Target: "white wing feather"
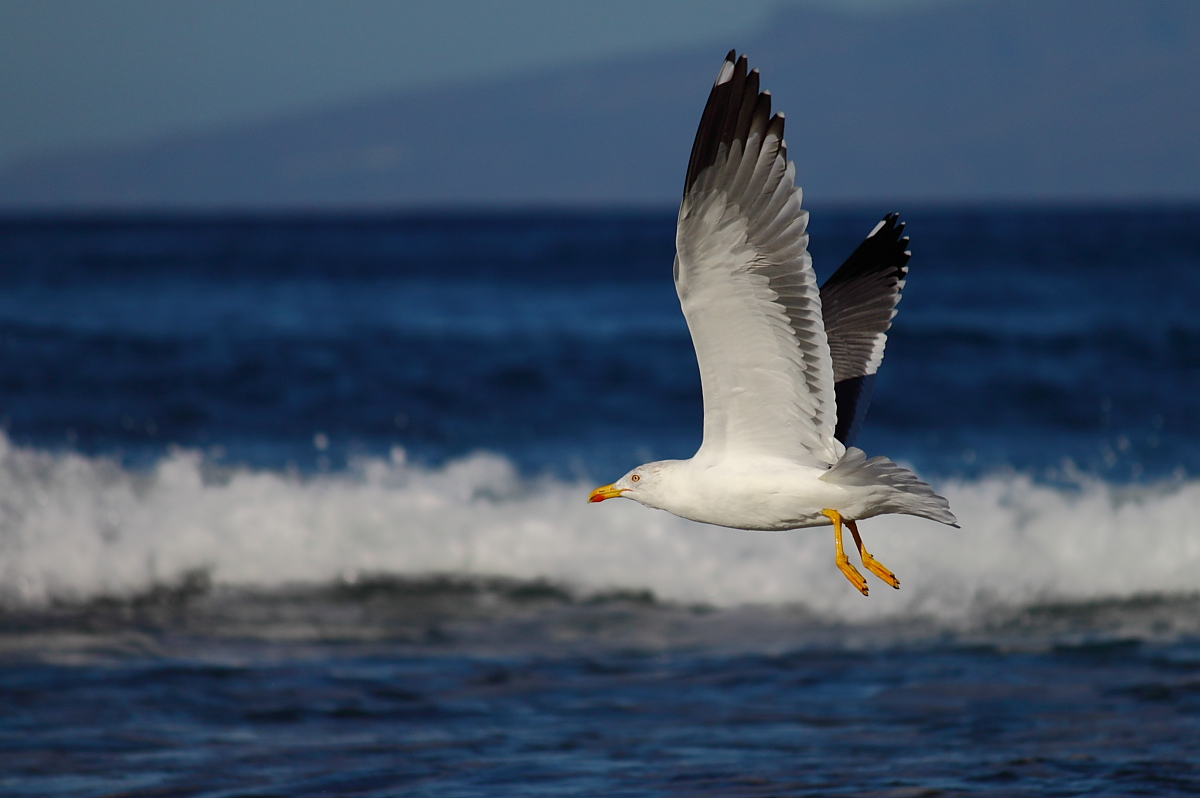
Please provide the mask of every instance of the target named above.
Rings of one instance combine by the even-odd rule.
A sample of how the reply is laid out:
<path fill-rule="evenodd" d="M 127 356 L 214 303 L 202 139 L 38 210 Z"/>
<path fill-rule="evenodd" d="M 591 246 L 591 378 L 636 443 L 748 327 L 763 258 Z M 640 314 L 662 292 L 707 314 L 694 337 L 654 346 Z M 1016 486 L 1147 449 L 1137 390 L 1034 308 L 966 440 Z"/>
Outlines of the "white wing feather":
<path fill-rule="evenodd" d="M 725 459 L 730 453 L 775 456 L 813 465 L 832 466 L 845 450 L 834 436 L 835 415 L 832 365 L 822 317 L 820 297 L 807 248 L 807 213 L 801 207 L 801 192 L 794 184 L 794 165 L 786 159 L 782 115 L 770 116 L 770 95 L 758 92 L 758 71 L 747 74 L 745 56 L 735 60 L 732 52 L 722 67 L 698 130 L 678 219 L 675 283 L 697 355 L 704 400 L 704 440 L 696 458 Z"/>

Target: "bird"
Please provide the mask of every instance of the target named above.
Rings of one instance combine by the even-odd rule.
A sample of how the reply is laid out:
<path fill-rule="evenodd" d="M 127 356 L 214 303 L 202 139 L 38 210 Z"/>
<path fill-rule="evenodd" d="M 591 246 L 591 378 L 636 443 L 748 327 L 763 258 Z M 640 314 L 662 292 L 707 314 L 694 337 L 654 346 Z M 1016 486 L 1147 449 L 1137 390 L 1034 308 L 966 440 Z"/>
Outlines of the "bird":
<path fill-rule="evenodd" d="M 947 500 L 907 469 L 882 456 L 869 457 L 854 444 L 862 425 L 889 330 L 908 273 L 909 241 L 897 214 L 889 212 L 834 274 L 818 289 L 808 245 L 808 216 L 784 138 L 784 113 L 772 114 L 770 92 L 760 90 L 758 69 L 748 70 L 747 57 L 731 50 L 722 63 L 703 112 L 690 156 L 677 220 L 674 283 L 698 361 L 704 412 L 702 443 L 691 459 L 658 461 L 639 465 L 614 482 L 591 491 L 589 503 L 621 497 L 698 522 L 743 530 L 780 531 L 832 525 L 837 569 L 864 595 L 870 594 L 867 581 L 844 554 L 842 527 L 848 527 L 865 569 L 898 590 L 900 580 L 866 550 L 856 523 L 886 513 L 908 514 L 959 527 Z"/>

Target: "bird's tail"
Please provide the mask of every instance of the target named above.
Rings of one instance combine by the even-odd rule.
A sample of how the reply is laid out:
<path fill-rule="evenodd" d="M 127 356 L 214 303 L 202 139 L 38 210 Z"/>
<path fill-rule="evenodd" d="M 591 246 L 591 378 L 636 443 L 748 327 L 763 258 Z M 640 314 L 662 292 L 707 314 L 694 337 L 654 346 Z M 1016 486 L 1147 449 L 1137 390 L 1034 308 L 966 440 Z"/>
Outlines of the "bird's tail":
<path fill-rule="evenodd" d="M 957 519 L 951 511 L 947 500 L 934 492 L 930 486 L 919 479 L 916 475 L 885 457 L 879 456 L 867 459 L 863 451 L 855 447 L 849 447 L 835 465 L 820 478 L 834 484 L 861 487 L 883 487 L 885 494 L 880 514 L 897 513 L 914 515 L 957 527 Z"/>

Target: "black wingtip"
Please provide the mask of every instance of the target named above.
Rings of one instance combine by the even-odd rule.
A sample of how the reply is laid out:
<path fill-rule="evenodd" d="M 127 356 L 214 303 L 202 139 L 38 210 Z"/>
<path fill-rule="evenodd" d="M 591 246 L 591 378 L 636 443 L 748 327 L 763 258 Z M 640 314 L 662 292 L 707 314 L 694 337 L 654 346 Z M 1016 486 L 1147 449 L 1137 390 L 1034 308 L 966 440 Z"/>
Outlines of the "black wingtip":
<path fill-rule="evenodd" d="M 893 239 L 898 238 L 905 226 L 905 222 L 899 222 L 899 212 L 888 212 L 882 219 L 875 229 L 867 238 L 873 238 L 881 236 L 885 233 L 890 233 Z"/>
<path fill-rule="evenodd" d="M 730 82 L 736 73 L 741 72 L 744 76 L 746 69 L 746 55 L 738 57 L 735 50 L 730 50 L 723 63 L 714 82 L 714 88 L 718 87 Z"/>
<path fill-rule="evenodd" d="M 891 274 L 896 279 L 904 279 L 908 270 L 908 262 L 911 256 L 909 249 L 910 241 L 908 236 L 904 235 L 905 223 L 899 220 L 899 213 L 886 214 L 877 226 L 825 283 L 822 289 L 847 283 L 869 274 Z"/>
<path fill-rule="evenodd" d="M 732 49 L 725 58 L 717 75 L 700 121 L 689 162 L 684 188 L 685 196 L 691 188 L 697 176 L 716 161 L 722 144 L 728 145 L 736 139 L 744 140 L 757 116 L 756 111 L 763 106 L 769 109 L 769 95 L 759 90 L 759 78 L 757 70 L 749 71 L 746 54 L 739 55 Z M 782 116 L 778 120 L 771 118 L 769 127 L 776 129 L 782 139 Z"/>

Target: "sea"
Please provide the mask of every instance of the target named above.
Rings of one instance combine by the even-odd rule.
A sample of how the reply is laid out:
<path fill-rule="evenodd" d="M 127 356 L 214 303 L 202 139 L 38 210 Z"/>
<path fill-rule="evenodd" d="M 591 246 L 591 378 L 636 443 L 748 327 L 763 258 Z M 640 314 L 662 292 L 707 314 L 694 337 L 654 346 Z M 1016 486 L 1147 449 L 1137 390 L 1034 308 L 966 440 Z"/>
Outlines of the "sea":
<path fill-rule="evenodd" d="M 588 492 L 647 460 L 689 457 L 700 443 L 702 408 L 697 368 L 671 280 L 675 217 L 670 209 L 0 216 L 0 796 L 246 796 L 1174 796 L 1200 793 L 1200 205 L 945 205 L 910 208 L 846 206 L 813 209 L 809 231 L 817 276 L 826 278 L 887 211 L 900 210 L 911 239 L 911 268 L 859 446 L 910 466 L 948 498 L 962 529 L 895 515 L 860 524 L 868 549 L 900 577 L 899 591 L 875 579 L 862 597 L 836 570 L 829 528 L 760 534 L 699 525 L 625 501 L 587 505 Z"/>

